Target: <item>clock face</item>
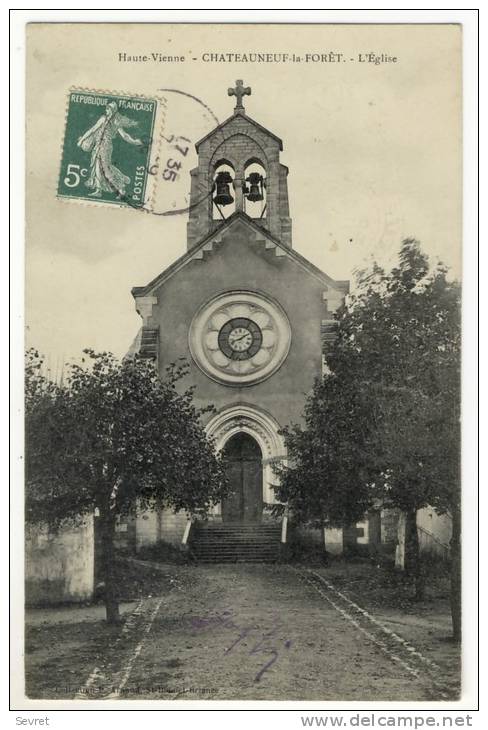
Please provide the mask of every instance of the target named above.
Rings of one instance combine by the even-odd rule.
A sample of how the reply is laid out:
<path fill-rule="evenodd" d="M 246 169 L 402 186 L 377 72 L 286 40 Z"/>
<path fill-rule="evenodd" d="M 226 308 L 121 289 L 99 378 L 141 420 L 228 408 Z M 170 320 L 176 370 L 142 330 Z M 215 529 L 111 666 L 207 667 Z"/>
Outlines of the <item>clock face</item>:
<path fill-rule="evenodd" d="M 291 332 L 288 318 L 278 303 L 264 295 L 252 292 L 237 291 L 223 294 L 206 303 L 196 314 L 190 327 L 189 340 L 190 350 L 196 363 L 210 378 L 229 385 L 251 385 L 268 377 L 278 369 L 287 355 L 290 346 Z"/>
<path fill-rule="evenodd" d="M 258 353 L 262 345 L 263 337 L 260 327 L 255 322 L 248 318 L 239 317 L 230 320 L 224 324 L 218 335 L 218 342 L 221 352 L 231 360 L 240 361 L 251 358 Z"/>

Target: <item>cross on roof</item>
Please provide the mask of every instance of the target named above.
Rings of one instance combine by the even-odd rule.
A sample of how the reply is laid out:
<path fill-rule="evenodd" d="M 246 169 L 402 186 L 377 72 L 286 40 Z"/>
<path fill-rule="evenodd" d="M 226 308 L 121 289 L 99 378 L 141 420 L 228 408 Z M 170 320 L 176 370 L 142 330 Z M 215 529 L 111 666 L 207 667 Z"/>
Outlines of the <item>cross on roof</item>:
<path fill-rule="evenodd" d="M 243 87 L 243 80 L 236 80 L 236 88 L 228 88 L 228 96 L 236 96 L 237 100 L 235 111 L 240 110 L 244 110 L 244 107 L 242 103 L 242 97 L 245 95 L 251 95 L 251 87 Z"/>

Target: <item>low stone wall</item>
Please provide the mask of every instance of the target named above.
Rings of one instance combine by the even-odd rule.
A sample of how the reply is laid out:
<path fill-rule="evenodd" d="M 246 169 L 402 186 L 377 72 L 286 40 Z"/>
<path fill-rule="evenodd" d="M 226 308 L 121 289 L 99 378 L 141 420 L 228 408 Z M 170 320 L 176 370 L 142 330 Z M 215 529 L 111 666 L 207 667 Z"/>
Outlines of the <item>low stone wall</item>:
<path fill-rule="evenodd" d="M 420 548 L 422 552 L 428 552 L 433 553 L 443 558 L 448 558 L 450 550 L 450 542 L 452 534 L 452 519 L 447 515 L 438 515 L 433 508 L 429 507 L 421 510 L 417 513 L 417 525 L 419 537 Z"/>
<path fill-rule="evenodd" d="M 323 547 L 324 543 L 324 530 L 317 528 L 313 528 L 302 526 L 294 527 L 297 537 L 307 543 Z M 335 554 L 341 554 L 343 551 L 343 529 L 329 528 L 325 530 L 325 546 L 328 553 Z"/>
<path fill-rule="evenodd" d="M 154 545 L 161 541 L 177 545 L 181 544 L 188 517 L 183 511 L 176 514 L 169 510 L 164 510 L 161 512 L 153 512 L 149 511 L 141 512 L 137 515 L 136 522 L 136 551 L 147 546 Z"/>
<path fill-rule="evenodd" d="M 326 529 L 325 534 L 325 545 L 328 553 L 338 555 L 356 549 L 357 553 L 366 555 L 372 553 L 394 558 L 399 538 L 398 530 L 400 511 L 396 509 L 385 509 L 378 513 L 372 513 L 353 527 L 346 530 L 338 529 Z M 181 544 L 187 520 L 186 513 L 173 514 L 170 510 L 165 510 L 160 513 L 154 512 L 142 512 L 137 515 L 135 529 L 135 537 L 136 551 L 146 546 L 154 545 L 161 541 L 177 545 Z M 421 551 L 431 551 L 444 557 L 448 554 L 451 533 L 451 521 L 449 517 L 437 515 L 431 507 L 418 511 L 417 519 Z M 324 547 L 324 534 L 322 530 L 303 526 L 295 526 L 289 521 L 289 531 L 294 530 L 295 539 L 316 548 Z M 210 516 L 210 521 L 221 521 L 221 515 Z M 264 521 L 273 521 L 270 515 Z"/>
<path fill-rule="evenodd" d="M 63 603 L 88 601 L 92 598 L 94 589 L 94 536 L 93 517 L 88 516 L 82 525 L 75 527 L 66 525 L 56 532 L 49 532 L 48 527 L 26 527 L 25 560 L 25 597 L 27 605 L 50 605 Z"/>

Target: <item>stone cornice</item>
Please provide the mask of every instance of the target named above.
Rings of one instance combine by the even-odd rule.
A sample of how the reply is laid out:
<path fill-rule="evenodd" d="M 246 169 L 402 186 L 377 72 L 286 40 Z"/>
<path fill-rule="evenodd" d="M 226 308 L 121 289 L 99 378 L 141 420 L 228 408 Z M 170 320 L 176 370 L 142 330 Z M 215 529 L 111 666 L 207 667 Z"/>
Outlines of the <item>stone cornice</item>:
<path fill-rule="evenodd" d="M 131 292 L 135 298 L 151 295 L 159 286 L 193 260 L 204 260 L 205 252 L 211 253 L 215 245 L 221 242 L 228 230 L 238 222 L 248 227 L 254 234 L 254 240 L 263 242 L 266 249 L 275 251 L 275 255 L 281 257 L 287 257 L 324 284 L 328 294 L 328 299 L 339 299 L 349 292 L 349 282 L 334 280 L 296 251 L 285 245 L 271 234 L 268 230 L 257 224 L 244 212 L 236 212 L 218 228 L 207 235 L 197 244 L 178 259 L 154 279 L 146 287 L 134 287 Z M 329 292 L 330 288 L 335 293 Z"/>

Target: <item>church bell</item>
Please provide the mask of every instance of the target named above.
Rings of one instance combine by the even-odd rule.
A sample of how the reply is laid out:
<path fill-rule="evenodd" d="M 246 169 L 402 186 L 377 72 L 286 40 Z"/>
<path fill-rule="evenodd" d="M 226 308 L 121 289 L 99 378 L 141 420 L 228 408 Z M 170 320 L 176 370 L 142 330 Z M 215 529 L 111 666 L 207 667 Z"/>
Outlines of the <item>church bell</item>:
<path fill-rule="evenodd" d="M 248 192 L 246 190 L 246 196 L 249 201 L 254 202 L 258 202 L 263 200 L 264 198 L 263 194 L 264 180 L 263 176 L 259 173 L 253 172 L 246 178 L 246 182 L 249 183 L 249 187 Z"/>
<path fill-rule="evenodd" d="M 232 203 L 234 199 L 230 191 L 230 185 L 232 182 L 232 178 L 229 172 L 225 171 L 222 171 L 217 174 L 215 181 L 216 185 L 216 194 L 213 201 L 218 205 L 226 206 Z"/>

